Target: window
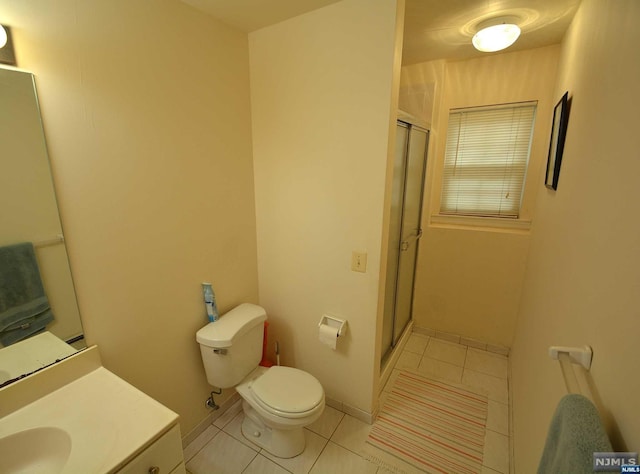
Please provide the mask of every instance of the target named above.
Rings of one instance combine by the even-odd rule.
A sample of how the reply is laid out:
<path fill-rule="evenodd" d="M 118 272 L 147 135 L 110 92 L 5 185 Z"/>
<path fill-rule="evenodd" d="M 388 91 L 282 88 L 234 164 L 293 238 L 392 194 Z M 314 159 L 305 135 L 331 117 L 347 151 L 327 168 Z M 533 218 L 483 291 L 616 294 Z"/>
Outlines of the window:
<path fill-rule="evenodd" d="M 454 109 L 450 110 L 445 154 L 441 203 L 441 214 L 515 218 L 519 215 L 534 125 L 536 106 L 536 102 L 528 102 L 488 107 Z"/>

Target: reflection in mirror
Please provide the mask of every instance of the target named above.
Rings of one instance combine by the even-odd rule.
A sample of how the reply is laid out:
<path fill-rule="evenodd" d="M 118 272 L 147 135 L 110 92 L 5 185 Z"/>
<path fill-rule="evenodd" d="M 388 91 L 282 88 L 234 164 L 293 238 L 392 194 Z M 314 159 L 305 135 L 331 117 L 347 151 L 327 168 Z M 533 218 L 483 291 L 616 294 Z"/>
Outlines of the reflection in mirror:
<path fill-rule="evenodd" d="M 0 385 L 58 360 L 84 347 L 83 333 L 56 201 L 35 87 L 33 75 L 19 70 L 0 68 L 0 233 Z"/>

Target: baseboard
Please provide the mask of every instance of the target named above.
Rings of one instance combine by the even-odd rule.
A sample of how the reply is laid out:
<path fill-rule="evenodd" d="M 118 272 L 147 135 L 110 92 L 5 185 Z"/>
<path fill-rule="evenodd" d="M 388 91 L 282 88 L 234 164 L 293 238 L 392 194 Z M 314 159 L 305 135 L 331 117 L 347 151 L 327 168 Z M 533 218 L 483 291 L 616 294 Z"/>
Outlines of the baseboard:
<path fill-rule="evenodd" d="M 515 474 L 515 449 L 514 440 L 513 407 L 513 395 L 512 370 L 511 359 L 508 359 L 508 402 L 508 418 L 509 440 L 509 460 L 510 474 Z"/>
<path fill-rule="evenodd" d="M 325 396 L 325 403 L 326 405 L 351 416 L 355 418 L 368 424 L 372 424 L 375 419 L 374 414 L 349 405 L 341 401 Z"/>
<path fill-rule="evenodd" d="M 368 424 L 372 424 L 375 420 L 374 414 L 368 412 L 351 406 L 343 403 L 343 412 L 355 418 Z"/>
<path fill-rule="evenodd" d="M 501 345 L 489 343 L 483 341 L 452 333 L 437 330 L 430 328 L 414 326 L 413 332 L 424 335 L 467 346 L 483 350 L 501 355 L 508 356 L 510 351 L 509 347 Z"/>

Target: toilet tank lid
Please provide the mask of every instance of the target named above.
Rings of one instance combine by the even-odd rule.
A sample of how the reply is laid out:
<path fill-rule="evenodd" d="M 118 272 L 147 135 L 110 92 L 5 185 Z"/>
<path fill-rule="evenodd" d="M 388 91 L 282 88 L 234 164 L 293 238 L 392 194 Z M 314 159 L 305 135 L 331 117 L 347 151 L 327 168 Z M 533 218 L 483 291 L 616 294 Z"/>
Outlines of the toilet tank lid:
<path fill-rule="evenodd" d="M 203 345 L 215 348 L 231 347 L 234 339 L 241 336 L 257 325 L 263 323 L 266 319 L 266 311 L 260 306 L 248 303 L 243 303 L 220 317 L 217 321 L 208 324 L 197 332 L 196 337 L 197 342 Z"/>

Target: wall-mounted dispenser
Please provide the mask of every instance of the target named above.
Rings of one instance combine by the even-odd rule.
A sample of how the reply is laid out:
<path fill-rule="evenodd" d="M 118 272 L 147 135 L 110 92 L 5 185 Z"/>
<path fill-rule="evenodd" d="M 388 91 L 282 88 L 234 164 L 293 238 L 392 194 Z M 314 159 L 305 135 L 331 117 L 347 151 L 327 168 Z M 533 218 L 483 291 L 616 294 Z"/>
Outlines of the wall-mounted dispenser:
<path fill-rule="evenodd" d="M 318 324 L 319 328 L 319 341 L 335 350 L 337 345 L 337 341 L 340 336 L 344 336 L 346 332 L 347 321 L 330 315 L 324 314 Z"/>

